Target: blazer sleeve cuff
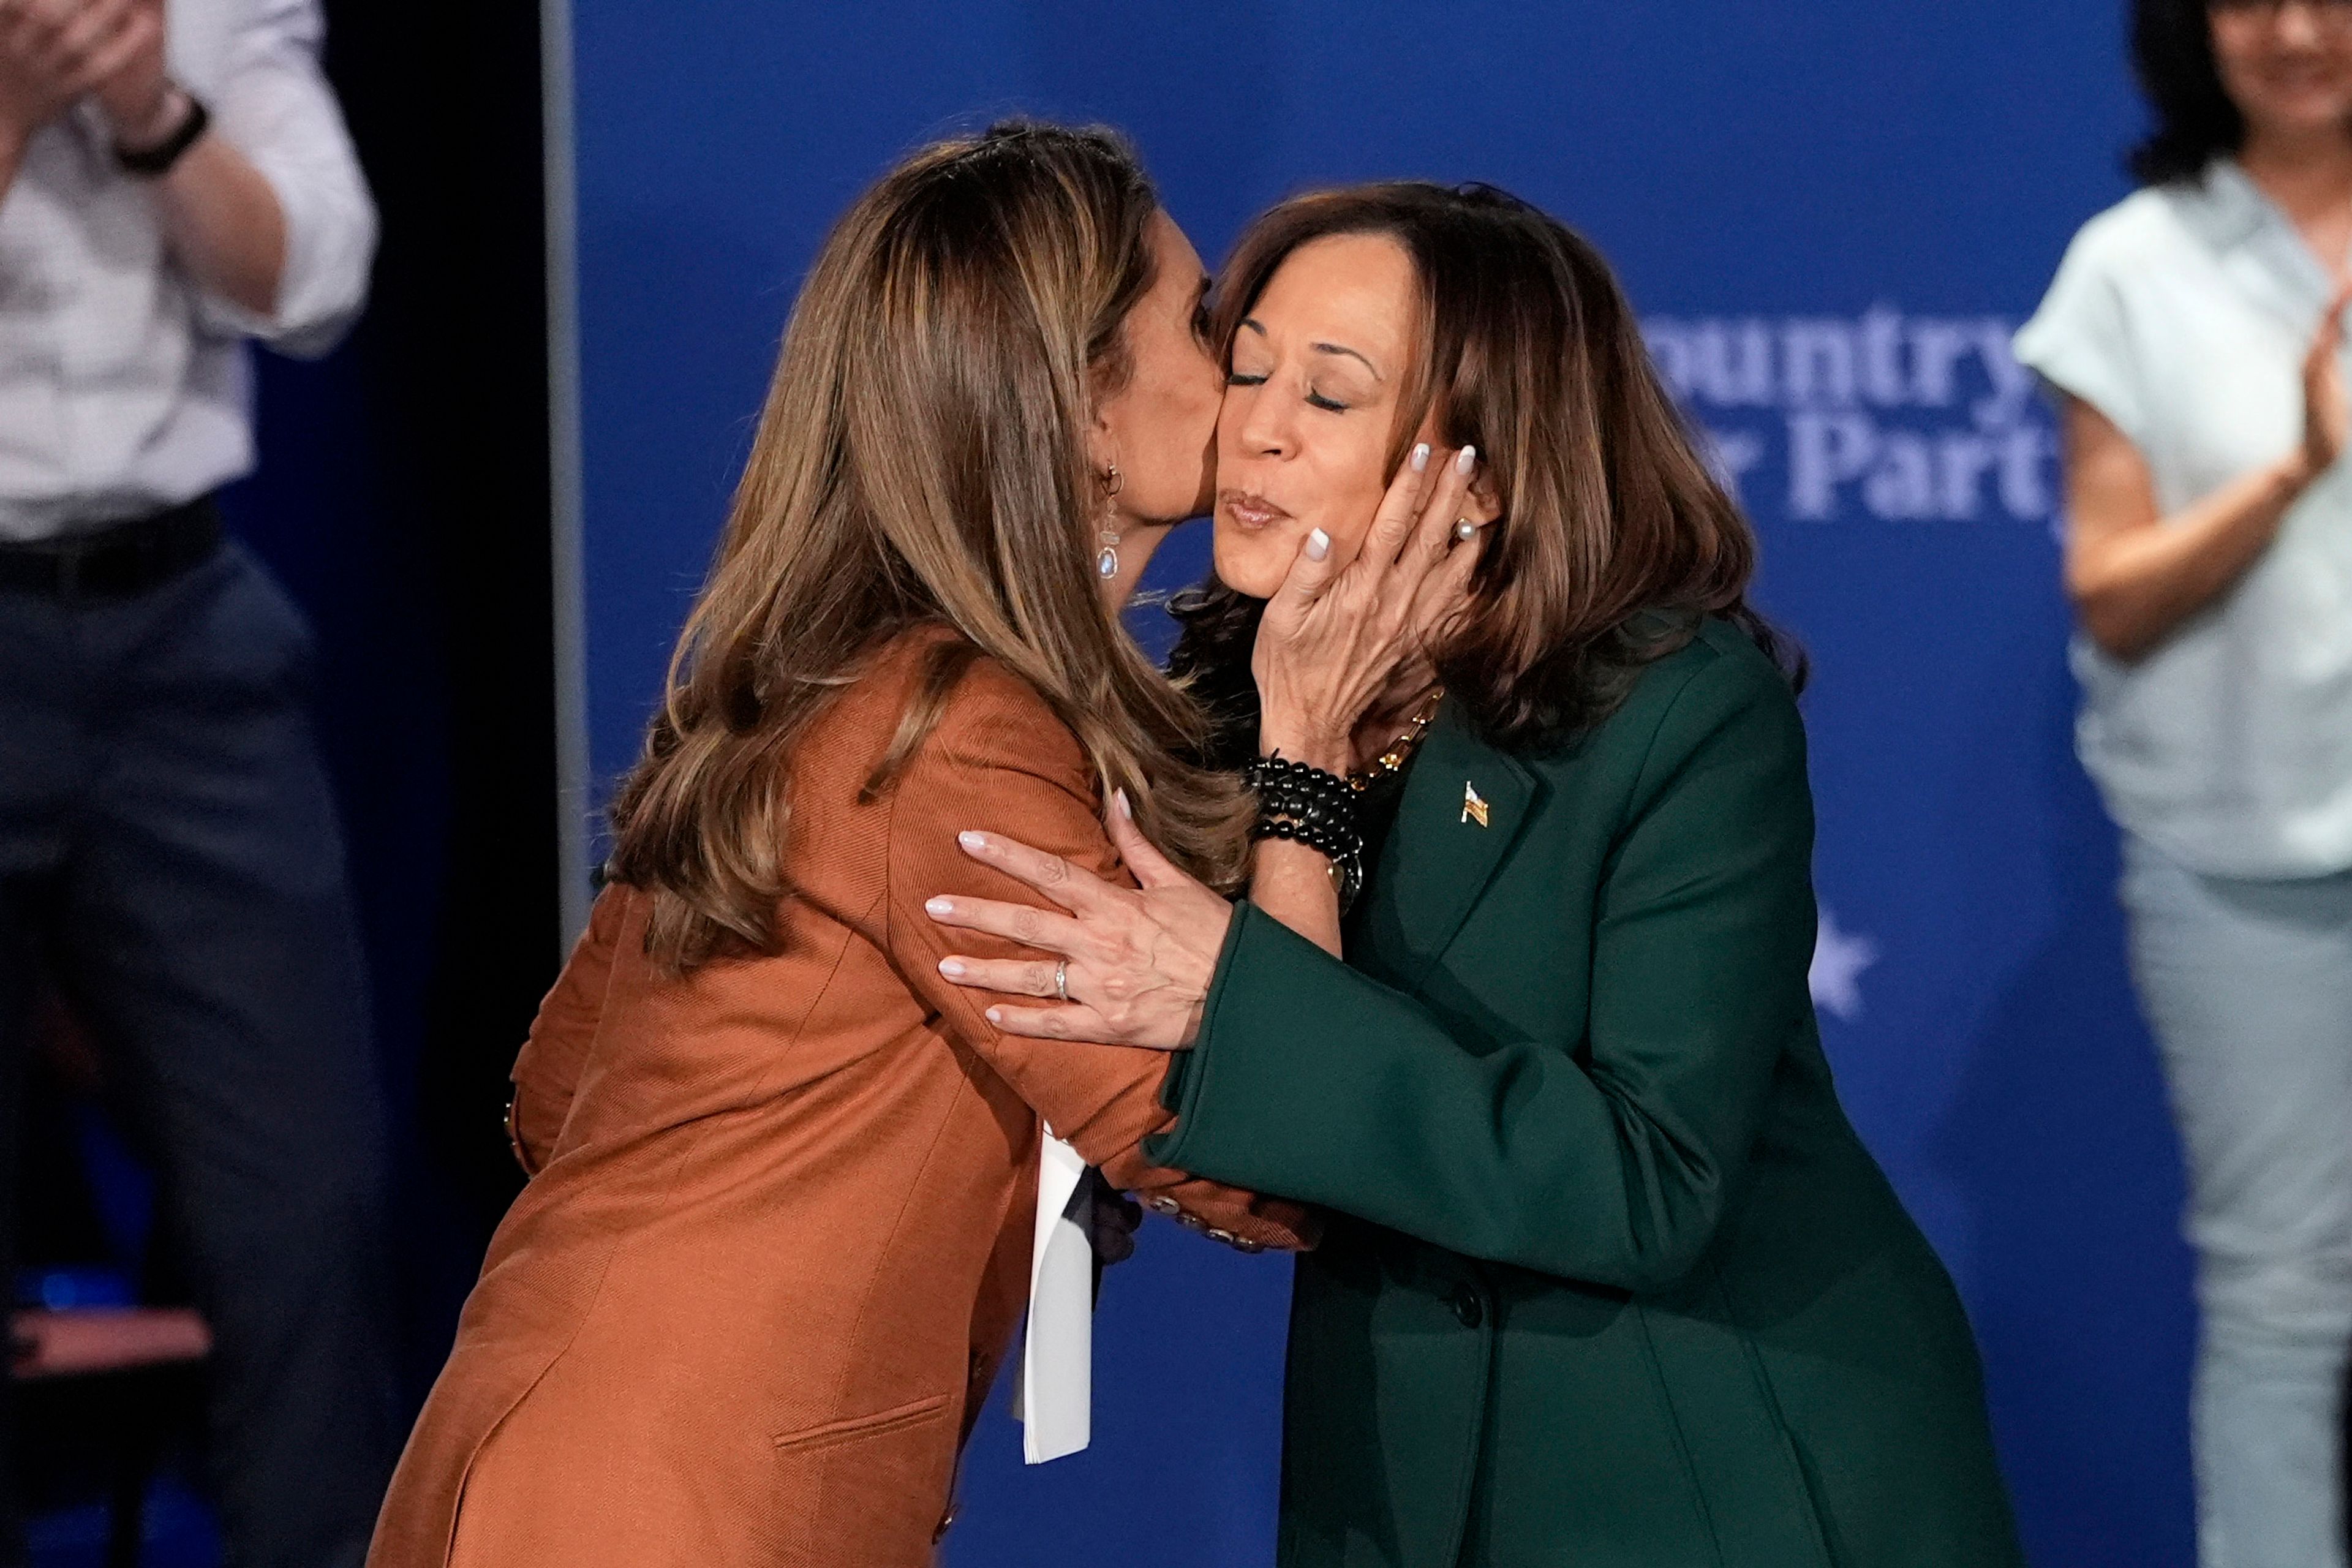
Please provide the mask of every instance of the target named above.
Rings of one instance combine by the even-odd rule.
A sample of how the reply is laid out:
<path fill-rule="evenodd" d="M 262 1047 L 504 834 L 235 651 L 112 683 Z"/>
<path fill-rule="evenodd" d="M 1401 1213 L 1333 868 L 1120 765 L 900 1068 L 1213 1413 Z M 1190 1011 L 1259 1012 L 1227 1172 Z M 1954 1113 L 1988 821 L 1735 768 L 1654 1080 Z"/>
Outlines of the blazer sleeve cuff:
<path fill-rule="evenodd" d="M 1234 1077 L 1251 1077 L 1250 1063 L 1265 1029 L 1252 1029 L 1241 1016 L 1244 1009 L 1236 1000 L 1236 976 L 1267 963 L 1280 963 L 1282 940 L 1301 941 L 1244 898 L 1237 903 L 1204 1001 L 1202 1026 L 1192 1047 L 1173 1054 L 1161 1088 L 1161 1105 L 1178 1118 L 1171 1128 L 1145 1141 L 1145 1153 L 1155 1163 L 1206 1174 L 1192 1160 L 1214 1153 L 1219 1110 L 1210 1087 Z"/>

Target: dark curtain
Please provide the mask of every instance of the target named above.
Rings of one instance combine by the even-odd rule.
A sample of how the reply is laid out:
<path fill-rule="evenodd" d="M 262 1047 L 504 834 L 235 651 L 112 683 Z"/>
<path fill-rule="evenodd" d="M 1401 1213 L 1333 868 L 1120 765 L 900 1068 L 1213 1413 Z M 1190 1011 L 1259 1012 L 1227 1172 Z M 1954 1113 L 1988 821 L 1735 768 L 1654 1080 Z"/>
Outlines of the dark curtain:
<path fill-rule="evenodd" d="M 304 365 L 265 357 L 261 380 L 262 472 L 226 498 L 233 523 L 304 603 L 320 634 L 321 736 L 339 787 L 365 927 L 396 1157 L 394 1207 L 410 1395 L 418 1400 L 440 1362 L 489 1232 L 520 1184 L 499 1129 L 509 1067 L 559 962 L 539 21 L 531 6 L 330 3 L 329 64 L 382 211 L 383 237 L 367 317 L 329 360 Z"/>

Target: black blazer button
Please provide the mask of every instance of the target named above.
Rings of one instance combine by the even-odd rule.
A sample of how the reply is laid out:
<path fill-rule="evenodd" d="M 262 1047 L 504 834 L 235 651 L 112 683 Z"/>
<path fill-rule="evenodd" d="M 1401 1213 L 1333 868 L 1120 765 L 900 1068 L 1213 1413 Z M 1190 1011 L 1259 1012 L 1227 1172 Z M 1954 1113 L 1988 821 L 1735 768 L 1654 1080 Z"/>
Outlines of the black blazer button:
<path fill-rule="evenodd" d="M 1449 1299 L 1448 1304 L 1454 1316 L 1466 1328 L 1478 1328 L 1482 1322 L 1484 1316 L 1483 1303 L 1474 1287 L 1465 1284 L 1457 1287 Z"/>

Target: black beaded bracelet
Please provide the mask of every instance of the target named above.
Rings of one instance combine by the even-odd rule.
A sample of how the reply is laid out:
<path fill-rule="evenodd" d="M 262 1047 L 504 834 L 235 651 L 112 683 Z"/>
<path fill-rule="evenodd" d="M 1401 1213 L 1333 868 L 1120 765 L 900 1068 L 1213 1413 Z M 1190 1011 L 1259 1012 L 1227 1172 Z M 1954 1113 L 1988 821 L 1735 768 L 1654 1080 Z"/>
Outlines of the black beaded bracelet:
<path fill-rule="evenodd" d="M 1358 815 L 1359 791 L 1349 782 L 1329 772 L 1276 755 L 1258 758 L 1244 770 L 1244 780 L 1258 796 L 1258 818 L 1250 834 L 1255 842 L 1275 837 L 1299 843 L 1331 860 L 1344 913 L 1361 884 L 1362 837 Z"/>
<path fill-rule="evenodd" d="M 1357 787 L 1339 775 L 1308 764 L 1283 758 L 1276 754 L 1255 760 L 1245 771 L 1244 781 L 1265 799 L 1277 798 L 1287 804 L 1318 804 L 1352 823 L 1360 792 Z"/>

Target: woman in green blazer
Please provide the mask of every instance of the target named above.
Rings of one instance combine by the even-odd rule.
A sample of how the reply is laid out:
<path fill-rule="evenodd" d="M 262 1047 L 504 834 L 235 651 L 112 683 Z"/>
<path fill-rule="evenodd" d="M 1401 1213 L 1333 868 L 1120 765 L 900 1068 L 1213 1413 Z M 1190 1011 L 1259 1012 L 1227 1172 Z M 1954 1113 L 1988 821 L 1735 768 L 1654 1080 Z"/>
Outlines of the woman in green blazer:
<path fill-rule="evenodd" d="M 1255 765 L 1264 833 L 1251 900 L 1235 908 L 1181 876 L 1112 811 L 1136 889 L 1116 888 L 992 834 L 967 835 L 969 851 L 1035 885 L 1069 915 L 963 899 L 934 904 L 937 919 L 1020 937 L 1049 955 L 1034 963 L 947 962 L 962 983 L 1064 1004 L 992 1010 L 1008 1029 L 1179 1049 L 1164 1095 L 1179 1121 L 1149 1152 L 1159 1163 L 1328 1208 L 1328 1238 L 1298 1266 L 1290 1332 L 1280 1552 L 1284 1568 L 2002 1568 L 2021 1561 L 1987 1426 L 1976 1347 L 1952 1284 L 1839 1108 L 1807 991 L 1816 923 L 1804 735 L 1777 641 L 1744 605 L 1753 551 L 1744 522 L 1700 463 L 1647 363 L 1631 311 L 1598 255 L 1552 219 L 1492 190 L 1391 184 L 1298 198 L 1259 220 L 1231 264 L 1216 322 L 1231 369 L 1220 435 L 1215 586 L 1192 600 L 1178 662 L 1222 702 L 1241 750 L 1297 765 Z M 1416 438 L 1484 452 L 1454 527 L 1416 528 L 1428 447 L 1413 446 L 1384 508 L 1381 484 Z M 1429 605 L 1449 536 L 1479 556 L 1463 605 Z"/>

